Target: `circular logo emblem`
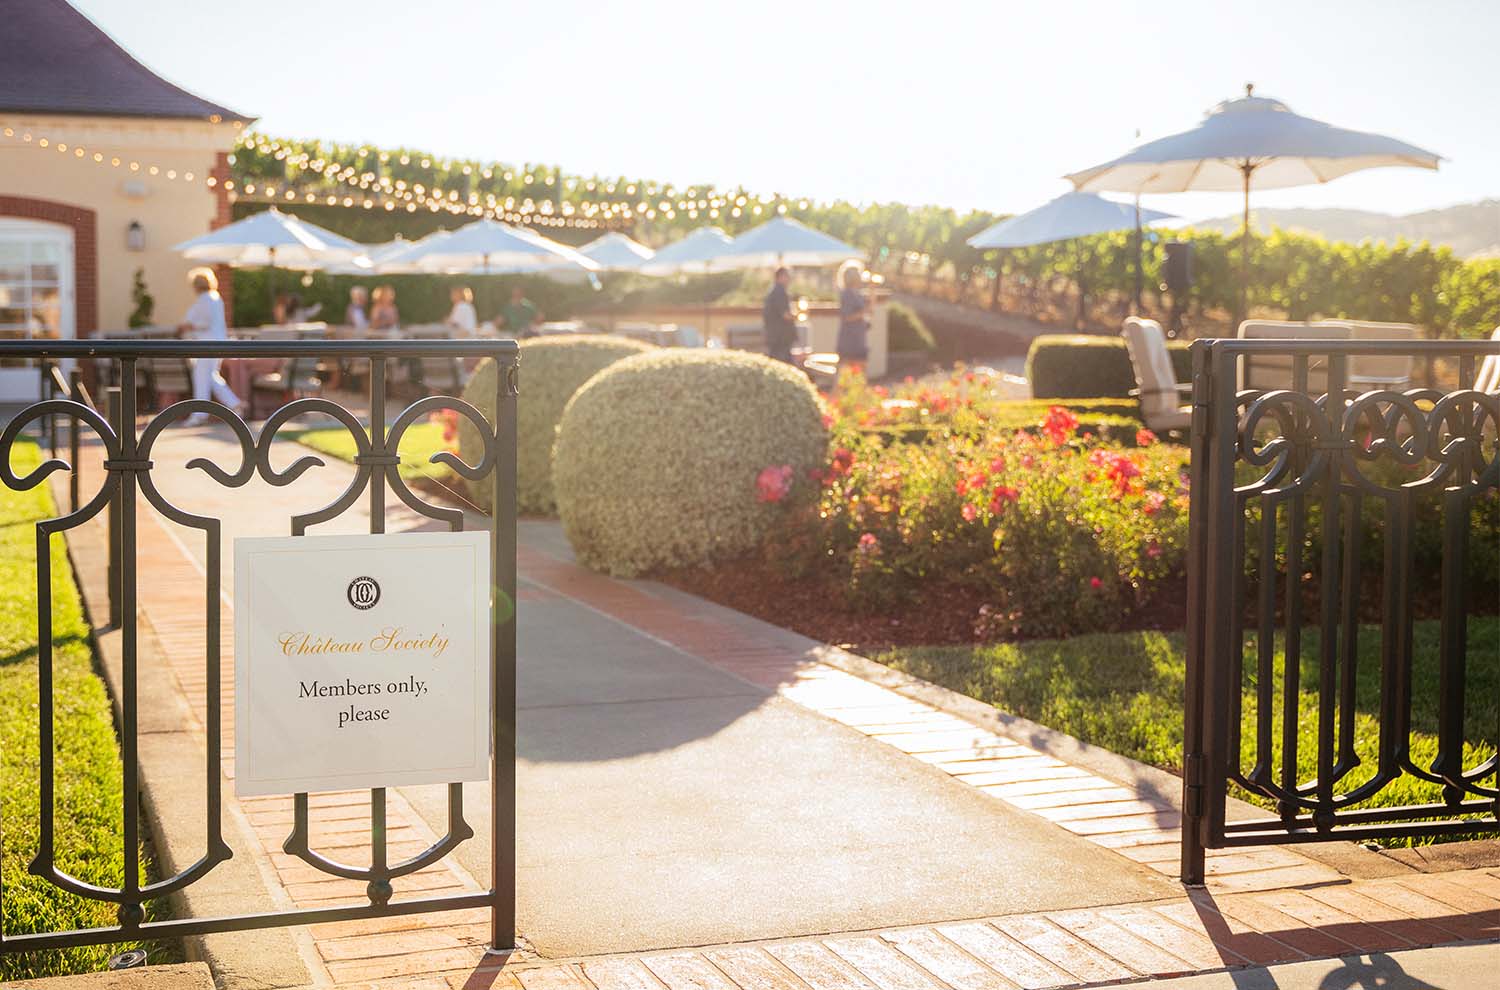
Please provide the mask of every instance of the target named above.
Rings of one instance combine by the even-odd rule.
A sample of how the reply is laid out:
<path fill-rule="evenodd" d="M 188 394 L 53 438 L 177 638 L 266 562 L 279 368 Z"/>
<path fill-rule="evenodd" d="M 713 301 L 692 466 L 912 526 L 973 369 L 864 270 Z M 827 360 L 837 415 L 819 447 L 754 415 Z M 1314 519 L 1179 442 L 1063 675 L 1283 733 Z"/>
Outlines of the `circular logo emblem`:
<path fill-rule="evenodd" d="M 347 599 L 352 606 L 360 610 L 368 610 L 378 603 L 381 594 L 380 585 L 370 576 L 361 576 L 355 578 L 349 585 L 347 591 Z"/>

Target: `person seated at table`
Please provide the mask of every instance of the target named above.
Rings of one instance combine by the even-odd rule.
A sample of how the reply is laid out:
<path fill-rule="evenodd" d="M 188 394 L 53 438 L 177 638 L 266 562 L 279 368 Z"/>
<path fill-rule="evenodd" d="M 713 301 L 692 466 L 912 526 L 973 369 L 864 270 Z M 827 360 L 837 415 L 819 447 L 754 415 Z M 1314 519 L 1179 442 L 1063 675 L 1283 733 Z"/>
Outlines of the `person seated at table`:
<path fill-rule="evenodd" d="M 227 341 L 228 335 L 224 304 L 218 290 L 217 278 L 210 267 L 193 268 L 188 274 L 189 282 L 196 296 L 177 328 L 179 335 L 190 340 Z M 215 400 L 239 413 L 244 413 L 244 405 L 219 373 L 220 358 L 216 357 L 191 358 L 191 374 L 194 399 L 202 401 Z M 185 422 L 190 426 L 199 425 L 208 419 L 207 413 L 195 412 Z"/>
<path fill-rule="evenodd" d="M 349 303 L 346 309 L 345 322 L 357 333 L 361 334 L 368 330 L 370 324 L 369 313 L 369 292 L 364 286 L 356 285 L 350 288 L 349 295 Z"/>
<path fill-rule="evenodd" d="M 473 290 L 466 286 L 455 286 L 450 289 L 451 310 L 445 321 L 446 325 L 457 332 L 466 335 L 472 335 L 478 327 L 477 315 L 473 302 Z"/>
<path fill-rule="evenodd" d="M 372 331 L 394 332 L 399 328 L 400 316 L 396 305 L 394 288 L 388 284 L 377 287 L 373 292 L 369 326 Z"/>
<path fill-rule="evenodd" d="M 499 321 L 501 328 L 518 339 L 524 339 L 537 335 L 537 327 L 542 321 L 543 315 L 536 305 L 526 298 L 522 287 L 518 285 L 511 289 L 510 302 L 500 309 Z"/>

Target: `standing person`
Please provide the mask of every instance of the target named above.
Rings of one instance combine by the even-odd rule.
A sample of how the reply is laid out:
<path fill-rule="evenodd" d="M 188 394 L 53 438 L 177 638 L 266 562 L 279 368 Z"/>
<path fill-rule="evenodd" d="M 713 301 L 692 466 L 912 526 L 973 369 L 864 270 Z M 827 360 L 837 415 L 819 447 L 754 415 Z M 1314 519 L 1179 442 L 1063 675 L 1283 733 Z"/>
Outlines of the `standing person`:
<path fill-rule="evenodd" d="M 841 369 L 846 367 L 861 372 L 868 357 L 868 333 L 874 305 L 862 288 L 862 268 L 857 262 L 849 262 L 840 268 L 838 280 L 841 286 L 840 307 L 840 319 L 836 345 Z"/>
<path fill-rule="evenodd" d="M 224 341 L 228 340 L 226 316 L 216 277 L 211 268 L 193 268 L 188 275 L 190 284 L 197 295 L 177 329 L 180 336 L 194 340 Z M 194 399 L 202 401 L 214 399 L 241 414 L 245 411 L 242 403 L 219 373 L 220 358 L 193 358 L 191 372 Z M 185 422 L 190 426 L 199 425 L 208 419 L 207 413 L 195 412 Z"/>
<path fill-rule="evenodd" d="M 796 325 L 788 290 L 791 276 L 788 267 L 779 267 L 774 274 L 773 283 L 765 298 L 763 306 L 763 323 L 768 357 L 788 363 L 792 362 L 791 351 L 796 338 Z"/>
<path fill-rule="evenodd" d="M 373 303 L 370 315 L 370 329 L 376 331 L 395 332 L 399 327 L 400 319 L 395 300 L 395 289 L 389 285 L 382 285 L 375 289 L 372 297 Z"/>
<path fill-rule="evenodd" d="M 350 288 L 349 295 L 349 303 L 346 309 L 346 323 L 355 330 L 356 335 L 363 335 L 368 329 L 370 325 L 369 310 L 369 292 L 364 286 L 356 285 Z"/>
<path fill-rule="evenodd" d="M 455 286 L 450 289 L 451 310 L 445 321 L 447 326 L 466 335 L 472 335 L 477 329 L 478 324 L 472 289 L 466 286 Z"/>
<path fill-rule="evenodd" d="M 500 315 L 502 327 L 512 333 L 517 340 L 536 336 L 536 327 L 542 320 L 542 313 L 525 295 L 522 287 L 518 285 L 512 288 L 509 303 L 502 308 Z"/>

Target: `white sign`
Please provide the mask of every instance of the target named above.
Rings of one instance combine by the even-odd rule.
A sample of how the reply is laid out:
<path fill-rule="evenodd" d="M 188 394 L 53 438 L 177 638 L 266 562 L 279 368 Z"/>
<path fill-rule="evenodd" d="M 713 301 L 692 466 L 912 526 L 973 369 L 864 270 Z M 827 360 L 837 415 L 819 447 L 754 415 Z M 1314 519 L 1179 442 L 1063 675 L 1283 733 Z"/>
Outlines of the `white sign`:
<path fill-rule="evenodd" d="M 486 779 L 488 775 L 491 632 L 489 609 L 489 535 L 483 532 L 235 539 L 235 793 L 246 796 Z"/>

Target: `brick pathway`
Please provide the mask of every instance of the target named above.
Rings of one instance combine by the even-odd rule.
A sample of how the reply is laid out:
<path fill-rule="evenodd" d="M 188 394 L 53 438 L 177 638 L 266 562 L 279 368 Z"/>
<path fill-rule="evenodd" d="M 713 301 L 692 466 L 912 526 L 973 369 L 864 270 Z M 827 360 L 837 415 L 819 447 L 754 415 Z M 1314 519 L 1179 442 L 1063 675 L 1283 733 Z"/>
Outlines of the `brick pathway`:
<path fill-rule="evenodd" d="M 1212 854 L 1210 888 L 1175 900 L 695 949 L 567 960 L 485 956 L 482 911 L 311 926 L 304 941 L 316 986 L 422 990 L 522 987 L 526 990 L 834 990 L 998 990 L 1098 984 L 1154 976 L 1496 937 L 1500 932 L 1500 869 L 1347 883 L 1337 872 L 1285 849 Z M 684 607 L 683 597 L 650 584 L 613 581 L 580 568 L 542 543 L 522 548 L 521 568 L 529 583 L 626 623 L 672 649 L 684 651 L 950 774 L 960 782 L 1169 875 L 1175 873 L 1177 815 L 1166 804 L 820 661 L 710 607 Z M 165 524 L 144 508 L 139 529 L 141 606 L 200 722 L 205 708 L 201 569 Z M 251 798 L 236 802 L 261 842 L 288 906 L 307 907 L 362 900 L 363 884 L 327 876 L 279 850 L 292 818 L 285 798 Z M 314 846 L 342 860 L 368 861 L 368 792 L 314 795 Z M 419 851 L 435 838 L 419 814 L 392 790 L 387 814 L 393 857 Z M 451 859 L 404 880 L 401 889 L 429 892 L 480 889 Z M 232 776 L 232 614 L 223 602 L 225 773 Z M 81 538 L 100 539 L 103 526 L 92 524 Z"/>

